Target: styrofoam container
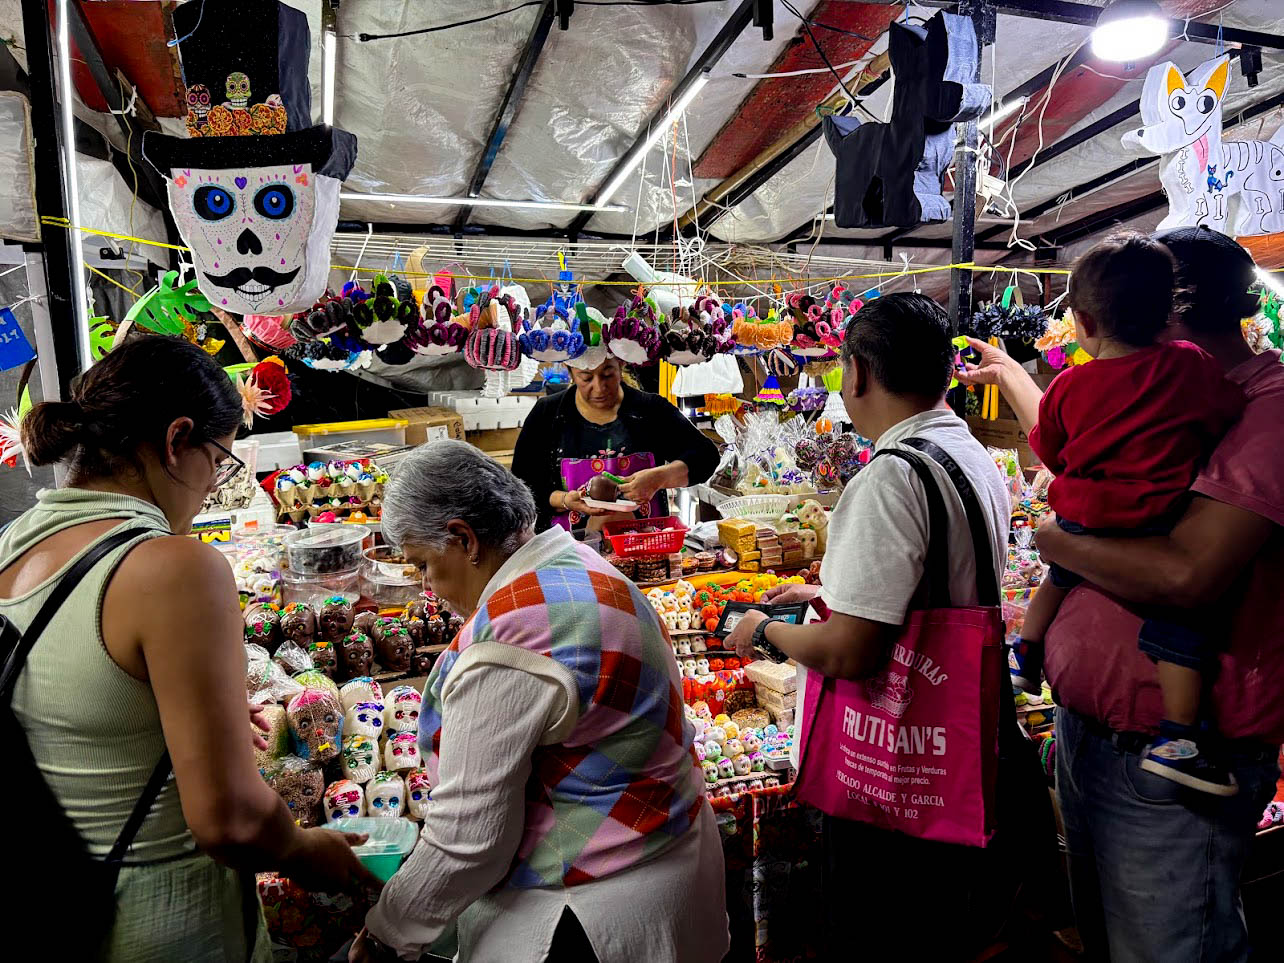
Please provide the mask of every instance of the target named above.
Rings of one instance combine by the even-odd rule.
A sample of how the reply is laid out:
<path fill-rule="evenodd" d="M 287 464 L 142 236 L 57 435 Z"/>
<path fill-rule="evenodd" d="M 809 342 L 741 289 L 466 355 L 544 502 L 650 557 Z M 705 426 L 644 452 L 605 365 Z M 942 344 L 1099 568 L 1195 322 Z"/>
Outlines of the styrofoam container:
<path fill-rule="evenodd" d="M 283 432 L 263 433 L 247 436 L 247 440 L 256 440 L 259 444 L 255 473 L 266 473 L 295 466 L 302 461 L 302 453 L 297 435 L 292 430 Z"/>

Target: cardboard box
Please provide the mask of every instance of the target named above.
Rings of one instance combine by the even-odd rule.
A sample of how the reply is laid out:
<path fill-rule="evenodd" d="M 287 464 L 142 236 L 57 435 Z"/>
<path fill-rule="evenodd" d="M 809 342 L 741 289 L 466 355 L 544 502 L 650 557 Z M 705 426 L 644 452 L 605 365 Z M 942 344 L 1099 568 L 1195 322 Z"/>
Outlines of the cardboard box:
<path fill-rule="evenodd" d="M 1028 437 L 1017 420 L 1000 418 L 996 420 L 984 419 L 977 416 L 967 416 L 966 421 L 973 436 L 985 446 L 1003 449 L 1013 449 L 1017 451 L 1019 463 L 1025 468 L 1041 463 L 1028 444 Z"/>
<path fill-rule="evenodd" d="M 516 427 L 505 429 L 492 429 L 470 430 L 466 432 L 466 440 L 479 449 L 493 454 L 497 452 L 505 451 L 510 452 L 515 449 L 516 441 L 521 429 Z"/>
<path fill-rule="evenodd" d="M 388 416 L 409 422 L 406 432 L 406 444 L 414 446 L 420 445 L 432 440 L 443 439 L 464 440 L 465 435 L 463 418 L 454 410 L 442 407 L 416 407 L 390 411 Z"/>

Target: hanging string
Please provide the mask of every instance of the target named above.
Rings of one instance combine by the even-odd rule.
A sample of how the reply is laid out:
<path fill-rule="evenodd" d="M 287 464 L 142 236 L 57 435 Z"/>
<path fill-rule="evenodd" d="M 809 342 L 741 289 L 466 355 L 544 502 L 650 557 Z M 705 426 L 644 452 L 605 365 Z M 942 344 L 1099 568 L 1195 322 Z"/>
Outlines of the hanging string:
<path fill-rule="evenodd" d="M 167 47 L 173 47 L 191 38 L 200 28 L 204 12 L 205 0 L 200 0 L 200 7 L 197 22 L 189 33 L 183 37 L 167 41 Z"/>

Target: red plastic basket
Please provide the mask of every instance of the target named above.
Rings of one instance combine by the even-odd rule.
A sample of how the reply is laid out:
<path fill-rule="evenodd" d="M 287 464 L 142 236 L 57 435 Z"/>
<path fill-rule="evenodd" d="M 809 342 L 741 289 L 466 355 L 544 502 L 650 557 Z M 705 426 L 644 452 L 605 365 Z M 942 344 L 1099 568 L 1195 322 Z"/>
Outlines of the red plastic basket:
<path fill-rule="evenodd" d="M 677 517 L 665 517 L 609 522 L 605 524 L 603 530 L 615 553 L 622 557 L 634 557 L 648 555 L 668 555 L 681 551 L 688 529 Z M 664 531 L 638 531 L 651 528 L 668 529 Z"/>

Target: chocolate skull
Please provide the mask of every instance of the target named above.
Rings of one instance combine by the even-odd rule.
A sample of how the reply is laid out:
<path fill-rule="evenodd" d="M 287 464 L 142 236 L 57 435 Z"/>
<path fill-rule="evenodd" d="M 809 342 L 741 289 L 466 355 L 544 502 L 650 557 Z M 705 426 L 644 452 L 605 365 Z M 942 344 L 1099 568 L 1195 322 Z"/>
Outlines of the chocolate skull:
<path fill-rule="evenodd" d="M 317 625 L 315 612 L 308 603 L 291 603 L 283 610 L 280 621 L 280 630 L 285 639 L 291 640 L 300 646 L 305 648 L 315 634 Z"/>
<path fill-rule="evenodd" d="M 367 610 L 357 613 L 354 618 L 354 622 L 353 626 L 354 630 L 369 636 L 374 625 L 380 617 L 375 612 Z"/>
<path fill-rule="evenodd" d="M 411 661 L 411 670 L 412 674 L 425 677 L 430 674 L 437 658 L 437 654 L 425 648 L 413 650 Z"/>
<path fill-rule="evenodd" d="M 405 783 L 407 795 L 406 807 L 410 817 L 421 820 L 426 816 L 429 798 L 430 788 L 427 771 L 421 768 L 416 768 L 405 774 Z"/>
<path fill-rule="evenodd" d="M 255 605 L 247 608 L 245 615 L 245 641 L 260 644 L 271 654 L 275 652 L 282 639 L 280 624 L 281 614 L 273 607 L 262 605 Z"/>
<path fill-rule="evenodd" d="M 379 702 L 361 702 L 355 704 L 346 711 L 344 717 L 344 731 L 348 737 L 362 735 L 377 741 L 383 731 L 383 723 L 384 705 Z"/>
<path fill-rule="evenodd" d="M 325 689 L 305 688 L 303 692 L 294 697 L 287 707 L 287 715 L 292 733 L 298 745 L 298 756 L 318 766 L 335 757 L 340 753 L 340 735 L 343 719 L 342 706 L 337 695 Z"/>
<path fill-rule="evenodd" d="M 345 777 L 359 783 L 366 783 L 378 770 L 378 749 L 377 742 L 366 736 L 354 733 L 345 739 L 342 752 L 342 770 Z"/>
<path fill-rule="evenodd" d="M 403 814 L 405 797 L 405 787 L 402 777 L 396 772 L 383 771 L 376 774 L 368 787 L 368 815 L 385 818 L 397 818 Z"/>
<path fill-rule="evenodd" d="M 368 636 L 358 631 L 352 631 L 340 643 L 341 677 L 350 679 L 368 676 L 373 666 L 373 646 Z"/>
<path fill-rule="evenodd" d="M 419 767 L 421 763 L 417 732 L 400 732 L 390 735 L 385 746 L 384 757 L 385 769 L 392 771 L 405 770 Z"/>
<path fill-rule="evenodd" d="M 314 637 L 307 647 L 307 652 L 313 663 L 314 667 L 322 672 L 331 679 L 337 678 L 339 658 L 337 648 L 328 638 Z"/>
<path fill-rule="evenodd" d="M 359 703 L 378 703 L 382 706 L 383 698 L 382 688 L 378 682 L 368 676 L 362 676 L 351 679 L 340 687 L 340 697 L 345 713 Z M 349 731 L 345 723 L 345 732 Z"/>
<path fill-rule="evenodd" d="M 300 827 L 309 828 L 320 824 L 323 816 L 322 803 L 324 780 L 322 772 L 296 757 L 287 757 L 264 773 L 265 779 L 271 787 L 286 803 L 292 817 Z"/>
<path fill-rule="evenodd" d="M 425 644 L 424 636 L 426 627 L 423 619 L 412 617 L 403 617 L 403 621 L 409 633 L 413 645 L 417 646 Z"/>
<path fill-rule="evenodd" d="M 365 815 L 365 794 L 362 786 L 348 779 L 342 779 L 331 784 L 324 792 L 324 812 L 327 823 L 348 817 L 359 817 Z"/>
<path fill-rule="evenodd" d="M 447 621 L 442 615 L 433 615 L 424 620 L 424 643 L 430 645 L 440 645 L 446 643 Z"/>
<path fill-rule="evenodd" d="M 355 615 L 352 603 L 340 594 L 325 599 L 321 606 L 318 620 L 320 635 L 335 644 L 345 637 L 352 629 Z"/>
<path fill-rule="evenodd" d="M 397 672 L 407 672 L 410 668 L 410 652 L 412 643 L 407 628 L 400 619 L 384 618 L 375 624 L 372 630 L 375 648 L 379 664 L 386 670 Z"/>

